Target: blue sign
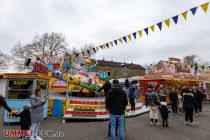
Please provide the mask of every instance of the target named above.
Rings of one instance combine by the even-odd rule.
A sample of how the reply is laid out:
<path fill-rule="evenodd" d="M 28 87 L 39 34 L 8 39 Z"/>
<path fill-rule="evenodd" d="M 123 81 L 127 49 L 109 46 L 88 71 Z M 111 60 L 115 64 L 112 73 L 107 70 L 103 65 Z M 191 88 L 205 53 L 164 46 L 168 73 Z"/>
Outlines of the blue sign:
<path fill-rule="evenodd" d="M 30 107 L 30 99 L 8 99 L 6 100 L 8 105 L 13 111 L 14 112 L 18 112 L 16 113 L 23 111 L 23 106 L 25 105 L 29 105 Z M 4 122 L 20 122 L 20 117 L 17 117 L 17 118 L 13 116 L 11 116 L 13 115 L 5 110 L 4 117 Z M 48 99 L 46 103 L 44 106 L 44 115 L 43 113 L 44 118 L 47 118 L 48 114 Z"/>

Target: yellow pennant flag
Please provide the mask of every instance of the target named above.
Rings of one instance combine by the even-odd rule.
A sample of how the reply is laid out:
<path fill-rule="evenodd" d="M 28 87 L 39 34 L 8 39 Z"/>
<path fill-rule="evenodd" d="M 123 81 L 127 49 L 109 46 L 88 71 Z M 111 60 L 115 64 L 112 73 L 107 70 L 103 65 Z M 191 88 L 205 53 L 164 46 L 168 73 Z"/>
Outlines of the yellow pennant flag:
<path fill-rule="evenodd" d="M 99 47 L 96 47 L 96 52 L 100 51 L 99 50 Z"/>
<path fill-rule="evenodd" d="M 138 32 L 139 36 L 142 37 L 142 30 L 141 30 L 139 31 Z"/>
<path fill-rule="evenodd" d="M 170 19 L 168 19 L 164 21 L 168 28 L 170 25 Z"/>
<path fill-rule="evenodd" d="M 187 17 L 188 11 L 186 11 L 182 13 L 182 15 L 186 21 Z"/>
<path fill-rule="evenodd" d="M 150 29 L 154 32 L 155 26 L 156 25 L 152 25 L 151 27 L 150 25 Z"/>
<path fill-rule="evenodd" d="M 120 39 L 119 37 L 118 41 L 120 41 L 122 43 L 123 42 L 121 37 Z"/>
<path fill-rule="evenodd" d="M 113 41 L 111 41 L 110 44 L 113 48 Z"/>
<path fill-rule="evenodd" d="M 93 53 L 92 48 L 88 51 L 90 51 L 90 55 L 94 54 Z"/>
<path fill-rule="evenodd" d="M 130 34 L 126 36 L 128 37 L 128 38 L 131 42 L 131 34 Z"/>
<path fill-rule="evenodd" d="M 201 7 L 204 12 L 207 12 L 208 8 L 209 2 L 202 4 Z"/>
<path fill-rule="evenodd" d="M 79 56 L 80 57 L 84 56 L 83 55 L 80 51 Z"/>
<path fill-rule="evenodd" d="M 103 48 L 106 49 L 106 45 L 102 45 Z"/>

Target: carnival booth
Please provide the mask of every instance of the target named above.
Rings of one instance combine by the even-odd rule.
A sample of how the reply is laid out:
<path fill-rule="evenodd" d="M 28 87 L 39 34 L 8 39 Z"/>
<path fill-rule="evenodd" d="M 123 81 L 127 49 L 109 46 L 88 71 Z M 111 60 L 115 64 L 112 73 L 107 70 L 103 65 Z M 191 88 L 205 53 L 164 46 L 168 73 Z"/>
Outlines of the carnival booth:
<path fill-rule="evenodd" d="M 36 88 L 39 87 L 43 90 L 43 98 L 48 98 L 48 93 L 49 79 L 51 78 L 44 74 L 32 73 L 7 73 L 9 74 L 4 74 L 4 77 L 2 78 L 6 79 L 6 85 L 5 96 L 9 107 L 12 108 L 13 112 L 21 112 L 23 108 L 24 105 L 30 105 L 30 99 L 29 99 L 32 94 L 34 94 Z M 6 111 L 5 110 L 4 117 L 4 121 L 5 123 L 10 122 L 19 122 L 20 120 L 20 118 L 16 118 Z M 44 118 L 47 118 L 48 114 L 48 99 L 46 103 L 44 106 Z"/>

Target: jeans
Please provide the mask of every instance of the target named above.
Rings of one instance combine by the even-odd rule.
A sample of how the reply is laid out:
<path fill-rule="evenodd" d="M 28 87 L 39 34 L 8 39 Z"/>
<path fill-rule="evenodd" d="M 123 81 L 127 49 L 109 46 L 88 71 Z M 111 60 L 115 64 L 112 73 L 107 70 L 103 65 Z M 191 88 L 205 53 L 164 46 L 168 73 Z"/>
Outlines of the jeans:
<path fill-rule="evenodd" d="M 116 121 L 118 121 L 119 135 L 119 140 L 124 140 L 124 114 L 120 115 L 114 115 L 110 114 L 111 129 L 111 140 L 116 140 Z"/>
<path fill-rule="evenodd" d="M 108 137 L 111 137 L 111 131 L 110 133 L 111 129 L 111 122 L 109 121 L 108 133 Z M 116 136 L 118 136 L 118 132 L 117 134 L 118 130 L 118 119 L 116 122 Z"/>
<path fill-rule="evenodd" d="M 40 124 L 40 122 L 36 123 L 32 123 L 31 126 L 30 130 L 32 130 L 32 136 L 30 136 L 30 140 L 35 140 L 35 139 L 38 135 L 38 131 Z"/>

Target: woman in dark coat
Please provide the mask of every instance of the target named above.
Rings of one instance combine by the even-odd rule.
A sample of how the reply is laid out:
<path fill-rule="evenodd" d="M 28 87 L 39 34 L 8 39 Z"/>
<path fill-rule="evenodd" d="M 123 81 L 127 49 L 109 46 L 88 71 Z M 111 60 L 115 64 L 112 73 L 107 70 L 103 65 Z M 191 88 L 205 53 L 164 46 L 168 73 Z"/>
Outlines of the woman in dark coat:
<path fill-rule="evenodd" d="M 185 125 L 189 125 L 192 126 L 193 124 L 192 125 L 193 121 L 193 114 L 195 106 L 195 101 L 194 96 L 191 89 L 187 88 L 183 94 L 183 106 L 185 113 Z M 188 122 L 189 120 L 190 122 L 190 123 Z"/>

